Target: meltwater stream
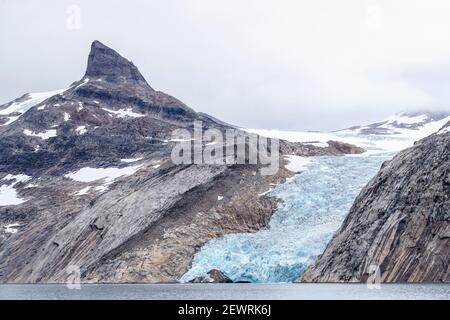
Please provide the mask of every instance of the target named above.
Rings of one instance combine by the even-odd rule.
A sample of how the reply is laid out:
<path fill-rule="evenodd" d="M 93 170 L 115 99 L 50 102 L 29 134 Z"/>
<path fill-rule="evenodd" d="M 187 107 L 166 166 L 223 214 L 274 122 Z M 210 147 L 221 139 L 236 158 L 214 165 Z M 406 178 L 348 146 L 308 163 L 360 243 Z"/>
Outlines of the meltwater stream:
<path fill-rule="evenodd" d="M 282 199 L 283 203 L 272 217 L 268 228 L 252 234 L 231 234 L 208 241 L 195 256 L 192 267 L 179 281 L 186 282 L 198 276 L 204 276 L 210 270 L 214 268 L 221 270 L 235 282 L 242 281 L 265 283 L 292 282 L 296 280 L 324 249 L 333 234 L 339 227 L 361 189 L 378 171 L 383 161 L 391 158 L 392 154 L 381 154 L 370 156 L 314 157 L 304 172 L 295 176 L 284 184 L 279 186 L 269 194 Z"/>

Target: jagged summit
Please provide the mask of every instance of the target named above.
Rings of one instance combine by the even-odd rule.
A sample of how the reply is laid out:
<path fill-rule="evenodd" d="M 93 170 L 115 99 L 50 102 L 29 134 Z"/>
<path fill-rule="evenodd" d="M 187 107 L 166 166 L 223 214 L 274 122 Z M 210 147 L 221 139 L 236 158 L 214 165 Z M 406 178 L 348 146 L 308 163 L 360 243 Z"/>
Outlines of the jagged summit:
<path fill-rule="evenodd" d="M 144 85 L 149 86 L 145 79 L 134 64 L 120 55 L 114 50 L 108 47 L 96 39 L 91 46 L 85 77 L 92 78 L 101 78 L 107 81 L 114 82 L 136 82 Z"/>

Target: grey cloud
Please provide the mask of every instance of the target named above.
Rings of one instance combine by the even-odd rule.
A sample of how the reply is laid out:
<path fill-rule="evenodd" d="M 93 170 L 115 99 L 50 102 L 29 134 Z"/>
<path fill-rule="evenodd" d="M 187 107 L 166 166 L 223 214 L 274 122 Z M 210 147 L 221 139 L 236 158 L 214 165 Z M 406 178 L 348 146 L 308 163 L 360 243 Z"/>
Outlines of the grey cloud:
<path fill-rule="evenodd" d="M 447 15 L 450 5 L 446 0 L 386 0 L 300 1 L 296 0 L 272 1 L 218 1 L 204 0 L 98 1 L 2 0 L 0 4 L 0 60 L 2 64 L 0 75 L 0 104 L 30 91 L 47 91 L 65 87 L 83 75 L 91 42 L 97 38 L 134 62 L 153 87 L 175 96 L 196 110 L 208 113 L 230 123 L 246 127 L 298 130 L 333 130 L 356 124 L 371 122 L 403 109 L 434 108 L 450 108 L 448 92 L 450 45 L 445 42 L 450 32 L 450 22 Z M 66 26 L 73 11 L 67 9 L 76 4 L 80 10 L 80 29 L 71 29 Z M 381 17 L 373 17 L 374 12 Z"/>

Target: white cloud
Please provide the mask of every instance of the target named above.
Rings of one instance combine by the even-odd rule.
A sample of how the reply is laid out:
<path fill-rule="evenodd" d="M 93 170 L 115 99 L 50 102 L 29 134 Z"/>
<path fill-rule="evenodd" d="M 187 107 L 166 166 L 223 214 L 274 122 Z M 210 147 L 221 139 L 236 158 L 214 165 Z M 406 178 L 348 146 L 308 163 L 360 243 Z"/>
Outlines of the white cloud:
<path fill-rule="evenodd" d="M 0 13 L 2 27 L 1 42 L 10 44 L 0 52 L 0 59 L 11 62 L 0 75 L 0 81 L 6 85 L 4 97 L 18 95 L 24 91 L 45 90 L 64 85 L 80 78 L 83 72 L 90 42 L 97 39 L 113 47 L 136 64 L 152 86 L 175 96 L 197 110 L 209 113 L 229 122 L 248 127 L 268 127 L 288 129 L 334 129 L 378 119 L 400 110 L 411 108 L 449 107 L 447 89 L 433 82 L 432 70 L 449 68 L 450 64 L 450 21 L 448 17 L 450 2 L 443 0 L 320 0 L 314 1 L 284 0 L 275 2 L 270 0 L 224 1 L 201 0 L 135 1 L 120 2 L 108 1 L 80 1 L 82 28 L 76 32 L 66 30 L 64 22 L 65 6 L 72 2 L 63 0 L 57 7 L 49 1 L 28 11 L 15 2 L 8 2 Z M 424 78 L 432 82 L 401 76 L 419 68 Z M 20 15 L 22 21 L 20 28 L 10 28 Z M 29 59 L 29 47 L 33 47 L 33 59 Z"/>

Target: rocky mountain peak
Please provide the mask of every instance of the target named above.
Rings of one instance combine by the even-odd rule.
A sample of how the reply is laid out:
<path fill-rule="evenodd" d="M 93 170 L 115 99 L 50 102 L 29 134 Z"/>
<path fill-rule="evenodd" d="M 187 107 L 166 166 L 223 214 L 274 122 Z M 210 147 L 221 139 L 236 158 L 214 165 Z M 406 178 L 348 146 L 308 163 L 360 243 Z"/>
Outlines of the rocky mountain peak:
<path fill-rule="evenodd" d="M 103 44 L 99 41 L 95 40 L 91 46 L 85 77 L 90 78 L 101 78 L 107 81 L 114 82 L 133 82 L 148 86 L 147 82 L 133 63 L 123 57 L 114 50 Z"/>

